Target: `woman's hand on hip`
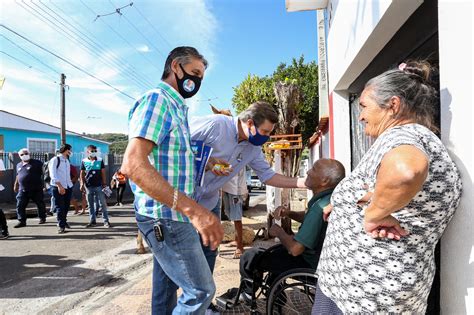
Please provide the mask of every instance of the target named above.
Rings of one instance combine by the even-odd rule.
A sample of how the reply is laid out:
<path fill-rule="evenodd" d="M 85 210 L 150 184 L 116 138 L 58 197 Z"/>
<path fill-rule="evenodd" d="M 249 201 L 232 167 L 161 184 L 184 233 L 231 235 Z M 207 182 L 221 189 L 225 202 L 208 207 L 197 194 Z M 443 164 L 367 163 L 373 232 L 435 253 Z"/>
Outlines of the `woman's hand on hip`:
<path fill-rule="evenodd" d="M 402 237 L 408 235 L 408 232 L 401 227 L 399 221 L 393 216 L 390 215 L 382 219 L 375 221 L 371 221 L 365 218 L 364 223 L 364 228 L 366 232 L 374 238 L 385 238 L 398 240 Z"/>

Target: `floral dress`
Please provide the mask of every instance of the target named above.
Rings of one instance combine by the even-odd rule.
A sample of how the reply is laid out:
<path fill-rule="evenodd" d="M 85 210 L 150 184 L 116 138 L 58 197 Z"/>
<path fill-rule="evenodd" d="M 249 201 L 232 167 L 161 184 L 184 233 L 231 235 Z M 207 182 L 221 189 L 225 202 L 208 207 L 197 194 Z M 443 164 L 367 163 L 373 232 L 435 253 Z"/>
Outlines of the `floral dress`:
<path fill-rule="evenodd" d="M 462 188 L 459 172 L 439 139 L 426 127 L 416 124 L 408 124 L 387 129 L 375 142 L 352 173 L 338 184 L 333 193 L 331 201 L 333 207 L 317 272 L 319 278 L 318 283 L 322 292 L 337 304 L 343 313 L 370 313 L 377 312 L 410 313 L 424 313 L 435 272 L 434 251 L 436 245 L 447 225 L 452 218 L 459 202 Z M 429 160 L 429 169 L 428 176 L 422 188 L 406 207 L 392 214 L 410 234 L 398 241 L 386 239 L 374 239 L 365 232 L 363 225 L 364 209 L 357 205 L 357 201 L 369 191 L 374 191 L 377 172 L 383 157 L 386 153 L 401 145 L 412 145 L 424 152 Z"/>

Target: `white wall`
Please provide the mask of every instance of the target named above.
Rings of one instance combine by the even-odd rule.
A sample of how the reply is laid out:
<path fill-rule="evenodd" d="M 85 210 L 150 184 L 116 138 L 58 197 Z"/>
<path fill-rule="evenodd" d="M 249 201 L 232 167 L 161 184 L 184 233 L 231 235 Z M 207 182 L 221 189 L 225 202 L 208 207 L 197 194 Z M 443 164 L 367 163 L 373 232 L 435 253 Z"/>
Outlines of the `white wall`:
<path fill-rule="evenodd" d="M 440 83 L 441 97 L 441 137 L 449 152 L 460 170 L 463 181 L 463 194 L 460 206 L 442 238 L 441 251 L 441 306 L 442 314 L 474 314 L 474 215 L 473 211 L 474 195 L 472 182 L 474 174 L 473 157 L 473 96 L 472 88 L 473 84 L 472 75 L 472 17 L 472 1 L 439 0 Z"/>
<path fill-rule="evenodd" d="M 347 174 L 349 174 L 351 170 L 351 152 L 350 121 L 349 98 L 348 93 L 335 91 L 332 96 L 333 102 L 333 112 L 335 113 L 332 118 L 334 125 L 333 133 L 334 135 L 334 158 L 340 161 L 344 166 Z"/>
<path fill-rule="evenodd" d="M 423 1 L 419 0 L 404 0 L 392 1 L 388 0 L 370 1 L 364 0 L 360 1 L 345 0 L 341 1 L 332 1 L 335 5 L 330 4 L 328 8 L 335 7 L 335 11 L 329 13 L 331 18 L 327 44 L 328 52 L 329 91 L 347 89 L 350 85 L 369 64 L 373 59 Z"/>

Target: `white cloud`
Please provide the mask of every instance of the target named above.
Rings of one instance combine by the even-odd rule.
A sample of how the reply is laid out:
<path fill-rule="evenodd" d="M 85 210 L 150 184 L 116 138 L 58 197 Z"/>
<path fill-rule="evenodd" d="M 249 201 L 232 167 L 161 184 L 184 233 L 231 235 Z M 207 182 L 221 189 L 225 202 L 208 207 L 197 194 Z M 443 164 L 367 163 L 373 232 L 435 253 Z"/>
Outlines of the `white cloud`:
<path fill-rule="evenodd" d="M 65 30 L 51 27 L 24 9 L 25 5 L 22 1 L 2 0 L 0 4 L 2 23 L 19 33 L 47 48 L 130 95 L 134 97 L 144 92 L 144 86 L 135 82 L 136 78 L 147 80 L 146 86 L 150 87 L 158 82 L 165 56 L 173 48 L 180 45 L 195 46 L 209 61 L 212 69 L 216 62 L 215 41 L 218 23 L 205 0 L 185 1 L 141 2 L 135 4 L 153 25 L 153 28 L 140 17 L 133 7 L 123 12 L 148 38 L 152 44 L 144 42 L 142 37 L 127 23 L 118 16 L 108 16 L 105 21 L 130 42 L 131 46 L 118 37 L 100 21 L 93 22 L 95 16 L 79 2 L 72 2 L 25 1 L 31 7 L 47 5 L 66 18 L 72 23 L 78 22 L 82 31 L 96 38 L 102 49 L 94 49 L 98 56 L 90 49 L 83 48 L 62 35 Z M 128 111 L 133 101 L 83 73 L 5 30 L 0 27 L 0 32 L 23 47 L 45 63 L 66 74 L 66 84 L 72 87 L 66 93 L 68 116 L 68 129 L 77 132 L 95 132 L 126 131 Z M 58 126 L 59 98 L 58 86 L 52 80 L 59 81 L 59 75 L 49 70 L 13 45 L 0 38 L 2 49 L 33 66 L 32 70 L 4 56 L 0 56 L 2 72 L 7 78 L 3 89 L 0 93 L 1 108 L 24 116 L 26 111 L 29 117 Z M 86 4 L 94 9 L 98 14 L 110 11 L 112 6 L 106 1 L 85 0 Z M 198 95 L 189 101 L 190 114 L 196 113 L 200 106 L 208 106 L 207 103 L 195 101 L 204 97 Z M 101 119 L 86 119 L 89 115 Z M 55 5 L 61 8 L 66 14 L 56 9 Z M 47 76 L 36 69 L 47 71 Z M 155 48 L 160 48 L 161 56 Z"/>
<path fill-rule="evenodd" d="M 151 50 L 147 45 L 143 45 L 139 47 L 136 49 L 140 52 L 146 53 L 151 52 Z"/>

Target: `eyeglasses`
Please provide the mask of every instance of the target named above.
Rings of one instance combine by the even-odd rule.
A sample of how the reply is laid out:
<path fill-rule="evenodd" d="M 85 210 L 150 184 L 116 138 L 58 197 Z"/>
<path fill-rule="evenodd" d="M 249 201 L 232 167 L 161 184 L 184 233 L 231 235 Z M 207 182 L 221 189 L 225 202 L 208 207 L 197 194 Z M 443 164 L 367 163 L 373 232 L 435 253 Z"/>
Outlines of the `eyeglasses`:
<path fill-rule="evenodd" d="M 20 155 L 18 156 L 29 155 L 29 153 L 27 152 L 25 153 L 18 154 Z"/>
<path fill-rule="evenodd" d="M 93 153 L 97 153 L 97 150 L 92 150 L 89 152 Z"/>

